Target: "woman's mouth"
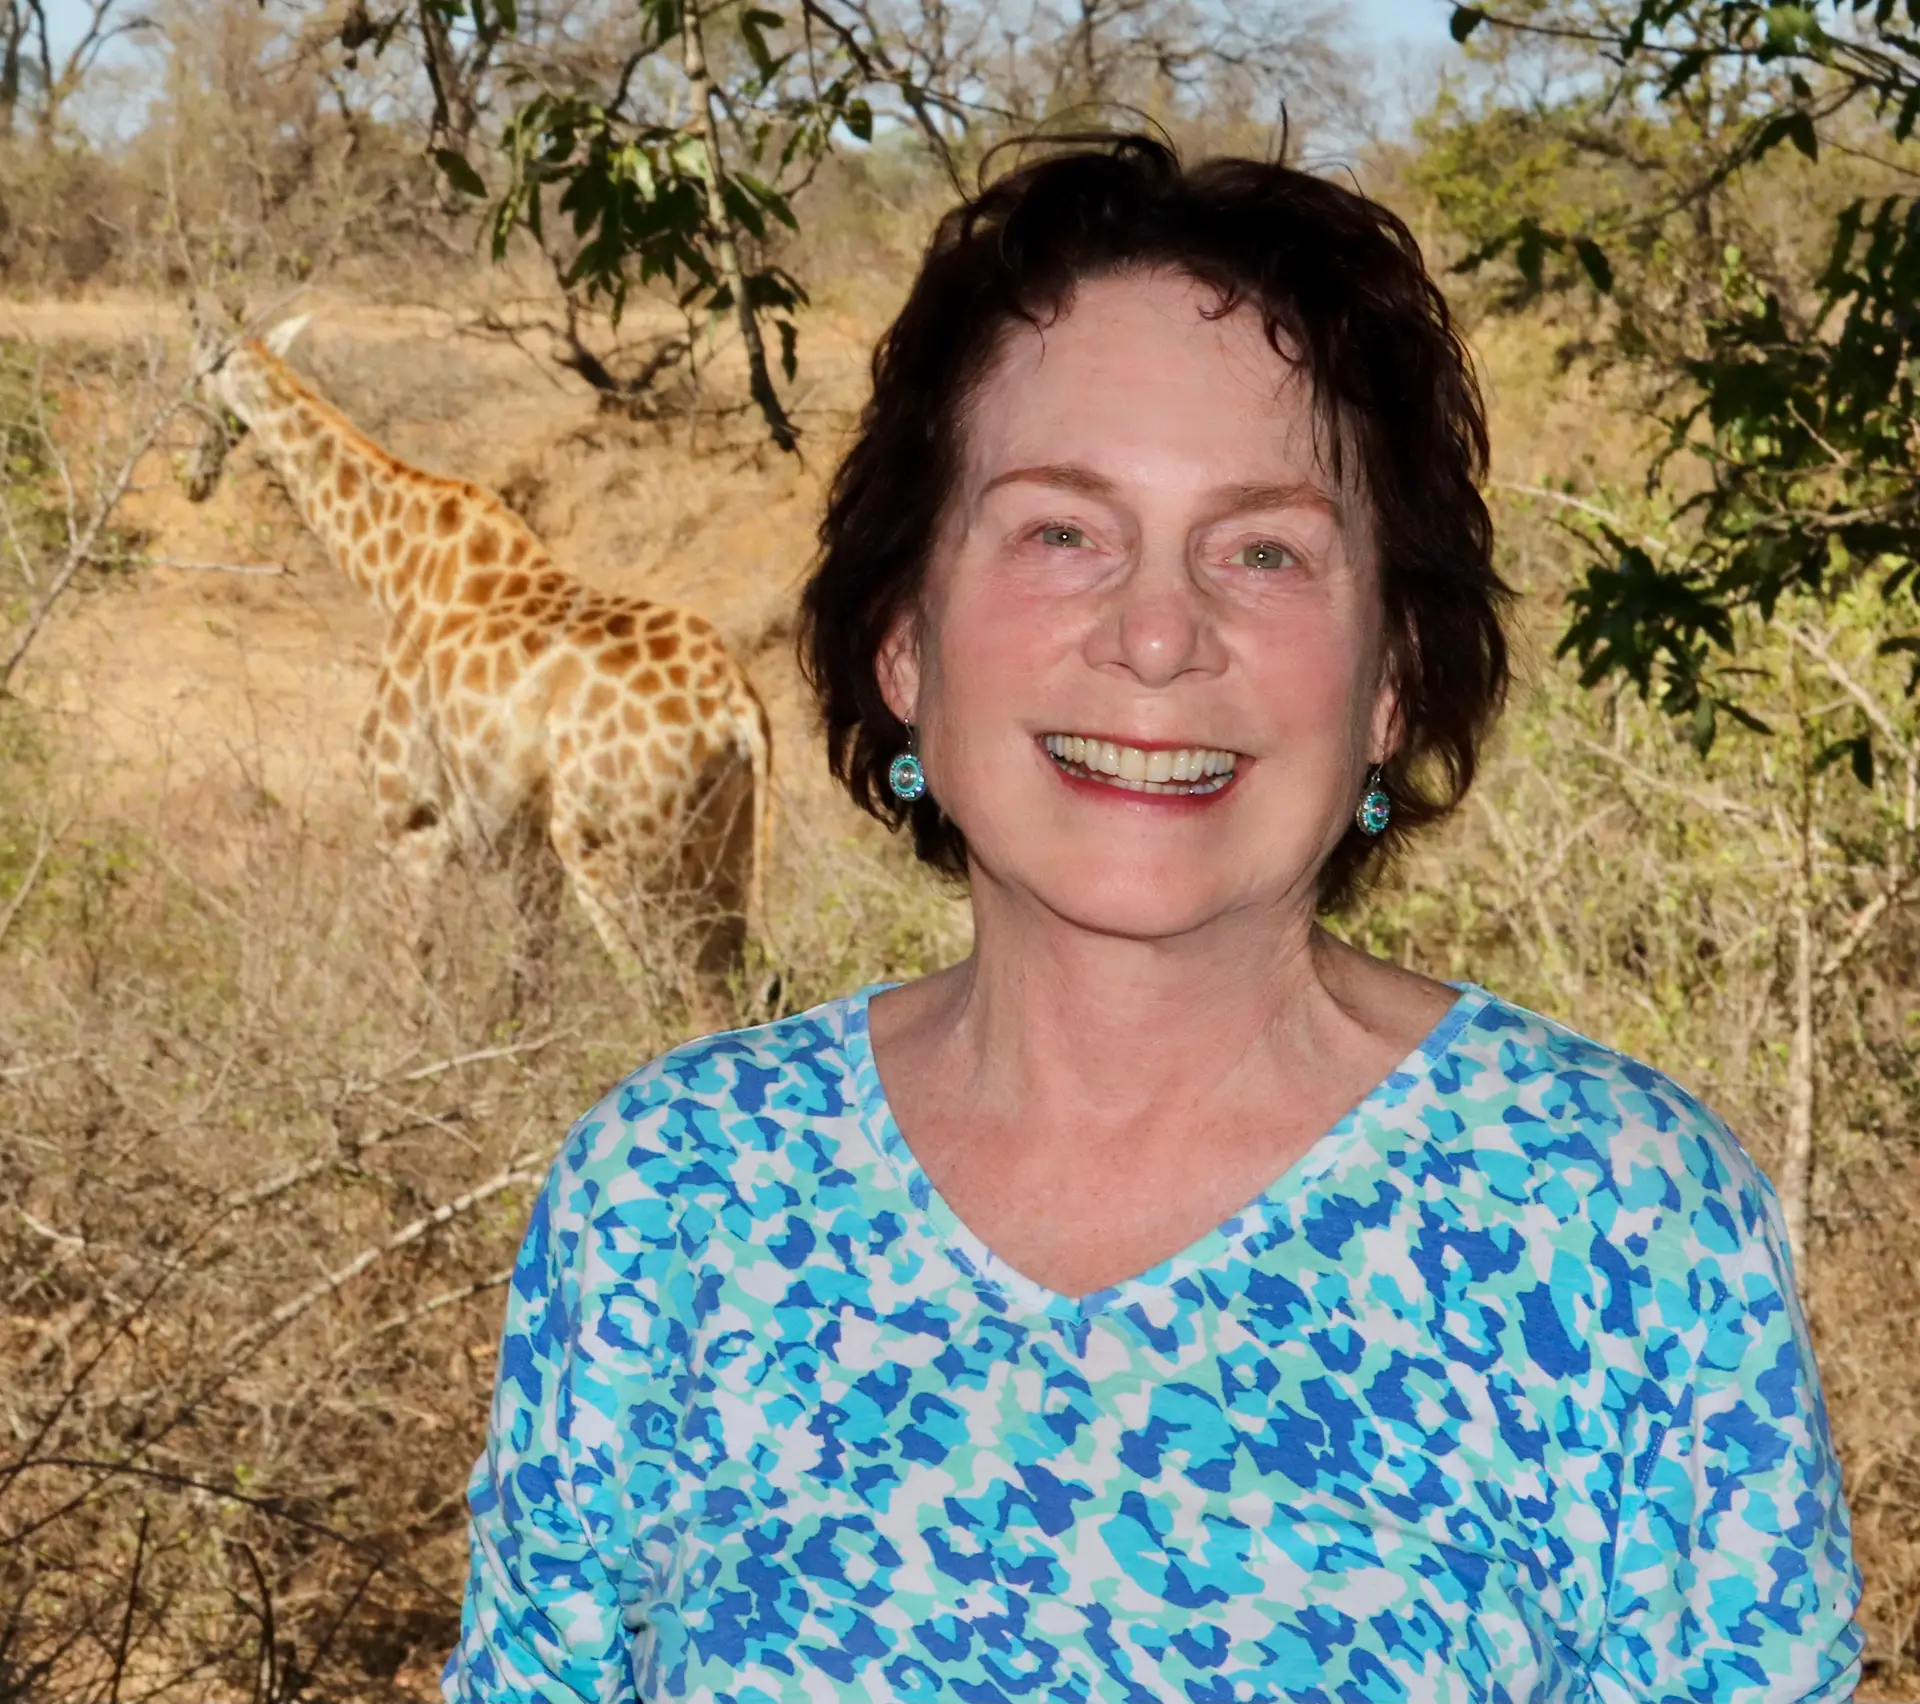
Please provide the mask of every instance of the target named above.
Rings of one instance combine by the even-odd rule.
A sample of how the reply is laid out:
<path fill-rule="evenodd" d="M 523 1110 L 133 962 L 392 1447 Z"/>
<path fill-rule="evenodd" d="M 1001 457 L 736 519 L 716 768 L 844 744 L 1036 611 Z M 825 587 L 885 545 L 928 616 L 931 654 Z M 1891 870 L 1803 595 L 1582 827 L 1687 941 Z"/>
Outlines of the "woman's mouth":
<path fill-rule="evenodd" d="M 1232 782 L 1238 754 L 1214 748 L 1188 747 L 1143 748 L 1096 737 L 1071 734 L 1047 734 L 1040 742 L 1058 769 L 1075 778 L 1138 793 L 1194 797 L 1216 794 Z"/>

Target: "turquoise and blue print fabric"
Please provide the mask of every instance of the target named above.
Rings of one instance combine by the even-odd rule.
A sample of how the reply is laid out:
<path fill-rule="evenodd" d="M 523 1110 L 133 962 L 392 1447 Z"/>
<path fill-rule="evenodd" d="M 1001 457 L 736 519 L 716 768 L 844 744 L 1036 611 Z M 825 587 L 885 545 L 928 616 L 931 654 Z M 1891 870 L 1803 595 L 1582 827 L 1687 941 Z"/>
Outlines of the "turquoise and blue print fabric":
<path fill-rule="evenodd" d="M 642 1700 L 647 1704 L 1270 1704 L 1274 1701 L 1777 1701 L 1846 1699 L 1859 1675 L 1858 1580 L 1828 1427 L 1770 1187 L 1726 1128 L 1662 1075 L 1471 988 L 1426 1042 L 1261 1198 L 1199 1243 L 1141 1277 L 1077 1301 L 1047 1291 L 995 1260 L 928 1185 L 890 1117 L 868 1044 L 866 992 L 765 1027 L 691 1043 L 636 1073 L 575 1127 L 540 1198 L 513 1278 L 489 1442 L 471 1483 L 471 1570 L 460 1641 L 443 1677 L 449 1701 Z"/>

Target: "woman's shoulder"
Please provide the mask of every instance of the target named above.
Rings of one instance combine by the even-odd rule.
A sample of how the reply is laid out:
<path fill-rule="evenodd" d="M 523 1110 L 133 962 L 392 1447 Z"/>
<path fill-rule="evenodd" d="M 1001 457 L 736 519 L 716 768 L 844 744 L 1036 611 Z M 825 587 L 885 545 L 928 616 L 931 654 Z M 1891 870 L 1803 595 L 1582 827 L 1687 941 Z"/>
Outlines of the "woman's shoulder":
<path fill-rule="evenodd" d="M 857 1113 L 862 1092 L 855 1040 L 864 1030 L 866 1001 L 872 990 L 866 988 L 759 1026 L 715 1033 L 685 1042 L 628 1073 L 574 1124 L 558 1162 L 563 1171 L 580 1175 L 701 1167 L 732 1156 L 776 1153 L 796 1127 Z"/>
<path fill-rule="evenodd" d="M 1670 1075 L 1565 1023 L 1475 988 L 1462 1001 L 1455 1030 L 1432 1073 L 1442 1099 L 1472 1131 L 1475 1148 L 1504 1147 L 1539 1166 L 1589 1175 L 1628 1196 L 1677 1208 L 1710 1198 L 1737 1205 L 1754 1230 L 1769 1210 L 1772 1187 L 1739 1138 L 1720 1116 Z"/>

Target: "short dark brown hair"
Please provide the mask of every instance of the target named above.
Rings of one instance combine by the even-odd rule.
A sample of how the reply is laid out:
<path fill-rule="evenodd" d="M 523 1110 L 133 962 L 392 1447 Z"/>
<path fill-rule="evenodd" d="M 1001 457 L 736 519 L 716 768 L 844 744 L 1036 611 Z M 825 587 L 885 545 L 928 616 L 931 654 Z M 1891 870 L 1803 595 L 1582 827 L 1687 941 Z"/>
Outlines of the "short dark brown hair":
<path fill-rule="evenodd" d="M 1185 168 L 1170 147 L 1143 135 L 1075 139 L 993 181 L 941 218 L 905 304 L 873 354 L 871 397 L 830 488 L 815 568 L 803 592 L 798 643 L 802 666 L 820 701 L 832 770 L 858 804 L 892 827 L 910 822 L 918 856 L 946 872 L 965 874 L 965 838 L 931 795 L 904 806 L 887 787 L 887 767 L 907 737 L 879 690 L 877 656 L 898 619 L 915 601 L 963 465 L 966 404 L 1015 323 L 1043 327 L 1070 309 L 1079 283 L 1116 274 L 1157 270 L 1188 276 L 1217 292 L 1220 315 L 1246 303 L 1260 313 L 1273 348 L 1308 374 L 1336 475 L 1350 450 L 1374 516 L 1390 666 L 1399 697 L 1399 744 L 1384 773 L 1393 823 L 1377 840 L 1350 828 L 1319 875 L 1319 903 L 1330 910 L 1353 898 L 1369 863 L 1409 833 L 1448 814 L 1465 794 L 1509 680 L 1501 616 L 1509 595 L 1492 565 L 1492 523 L 1479 490 L 1488 458 L 1484 413 L 1468 355 L 1410 231 L 1392 212 L 1355 191 L 1278 163 L 1222 156 Z"/>

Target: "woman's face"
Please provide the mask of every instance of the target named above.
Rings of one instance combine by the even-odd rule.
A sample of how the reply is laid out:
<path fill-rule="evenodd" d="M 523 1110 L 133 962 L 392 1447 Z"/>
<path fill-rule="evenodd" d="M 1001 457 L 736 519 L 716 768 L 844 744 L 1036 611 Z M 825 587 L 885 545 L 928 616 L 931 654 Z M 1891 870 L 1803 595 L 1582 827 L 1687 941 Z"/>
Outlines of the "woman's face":
<path fill-rule="evenodd" d="M 889 704 L 916 725 L 931 792 L 966 835 L 976 876 L 1025 893 L 1083 928 L 1137 938 L 1170 938 L 1255 907 L 1313 908 L 1316 873 L 1350 823 L 1368 764 L 1387 754 L 1394 708 L 1384 664 L 1381 603 L 1367 507 L 1359 491 L 1336 487 L 1319 453 L 1308 385 L 1268 344 L 1256 312 L 1208 318 L 1213 292 L 1178 275 L 1146 274 L 1090 282 L 1046 332 L 1016 329 L 978 392 L 969 418 L 964 469 L 917 608 L 881 657 Z"/>

